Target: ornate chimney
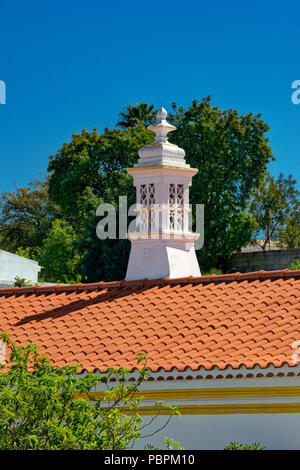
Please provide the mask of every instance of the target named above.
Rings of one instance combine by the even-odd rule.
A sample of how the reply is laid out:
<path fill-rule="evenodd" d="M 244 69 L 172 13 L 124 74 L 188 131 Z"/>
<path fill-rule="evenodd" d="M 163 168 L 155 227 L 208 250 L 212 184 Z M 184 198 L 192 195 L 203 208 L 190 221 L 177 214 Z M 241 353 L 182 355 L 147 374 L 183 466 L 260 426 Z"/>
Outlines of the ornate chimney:
<path fill-rule="evenodd" d="M 166 135 L 177 128 L 166 121 L 167 111 L 162 107 L 157 113 L 157 120 L 154 125 L 150 125 L 148 129 L 154 132 L 156 136 L 154 142 L 140 149 L 138 163 L 133 167 L 126 170 L 132 177 L 136 188 L 137 208 L 136 226 L 135 231 L 127 234 L 131 244 L 131 249 L 127 272 L 125 280 L 154 279 L 167 277 L 172 278 L 192 276 L 200 276 L 200 271 L 194 247 L 194 243 L 200 234 L 189 232 L 189 188 L 192 178 L 199 170 L 191 168 L 185 161 L 185 151 L 176 145 L 169 143 Z"/>

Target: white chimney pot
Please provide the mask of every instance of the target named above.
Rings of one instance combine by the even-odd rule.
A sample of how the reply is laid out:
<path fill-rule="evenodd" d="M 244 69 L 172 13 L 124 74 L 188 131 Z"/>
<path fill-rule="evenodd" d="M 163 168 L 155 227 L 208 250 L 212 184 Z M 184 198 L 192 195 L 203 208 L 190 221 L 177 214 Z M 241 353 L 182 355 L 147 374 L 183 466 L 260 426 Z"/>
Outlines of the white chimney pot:
<path fill-rule="evenodd" d="M 200 276 L 200 271 L 194 247 L 194 243 L 200 234 L 189 232 L 189 189 L 192 178 L 199 170 L 191 168 L 185 161 L 185 151 L 176 145 L 169 143 L 166 135 L 177 128 L 166 121 L 167 114 L 166 109 L 162 108 L 157 111 L 156 122 L 147 128 L 156 134 L 154 142 L 140 149 L 138 163 L 133 167 L 126 170 L 132 177 L 136 188 L 137 208 L 136 231 L 127 234 L 131 244 L 131 249 L 126 277 L 126 280 L 155 279 L 167 277 L 172 278 L 194 276 Z"/>

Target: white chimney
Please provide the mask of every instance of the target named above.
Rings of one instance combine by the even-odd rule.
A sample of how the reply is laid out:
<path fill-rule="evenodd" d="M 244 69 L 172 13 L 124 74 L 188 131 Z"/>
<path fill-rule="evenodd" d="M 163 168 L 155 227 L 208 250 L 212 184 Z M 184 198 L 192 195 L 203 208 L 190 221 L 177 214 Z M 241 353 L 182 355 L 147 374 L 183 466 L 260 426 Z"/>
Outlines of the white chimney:
<path fill-rule="evenodd" d="M 189 188 L 192 178 L 198 171 L 186 164 L 184 150 L 175 145 L 168 142 L 167 134 L 177 128 L 166 121 L 167 113 L 163 107 L 157 113 L 157 122 L 147 128 L 156 134 L 154 142 L 140 149 L 138 163 L 133 167 L 126 170 L 132 177 L 136 188 L 137 208 L 136 229 L 127 235 L 131 243 L 131 249 L 127 272 L 125 280 L 152 279 L 157 279 L 165 277 L 174 278 L 201 275 L 194 247 L 194 242 L 200 235 L 190 231 L 188 226 L 189 218 Z"/>

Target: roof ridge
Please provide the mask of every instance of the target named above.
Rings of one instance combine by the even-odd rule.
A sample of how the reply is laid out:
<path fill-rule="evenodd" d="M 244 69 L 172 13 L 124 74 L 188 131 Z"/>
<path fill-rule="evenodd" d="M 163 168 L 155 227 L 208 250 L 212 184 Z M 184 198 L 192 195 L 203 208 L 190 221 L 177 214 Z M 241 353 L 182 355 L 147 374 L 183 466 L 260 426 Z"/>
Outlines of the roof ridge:
<path fill-rule="evenodd" d="M 101 282 L 82 284 L 72 284 L 44 286 L 35 285 L 28 287 L 18 287 L 4 288 L 0 289 L 0 295 L 29 294 L 41 293 L 62 292 L 89 291 L 109 289 L 135 287 L 146 287 L 171 284 L 189 284 L 225 282 L 252 280 L 259 280 L 283 278 L 283 279 L 294 278 L 300 278 L 300 270 L 293 270 L 286 269 L 282 270 L 266 271 L 263 270 L 246 273 L 239 273 L 223 274 L 219 275 L 213 274 L 206 276 L 193 277 L 193 276 L 170 279 L 168 277 L 164 278 L 151 280 L 145 279 L 133 281 L 127 281 L 123 280 L 119 281 Z"/>

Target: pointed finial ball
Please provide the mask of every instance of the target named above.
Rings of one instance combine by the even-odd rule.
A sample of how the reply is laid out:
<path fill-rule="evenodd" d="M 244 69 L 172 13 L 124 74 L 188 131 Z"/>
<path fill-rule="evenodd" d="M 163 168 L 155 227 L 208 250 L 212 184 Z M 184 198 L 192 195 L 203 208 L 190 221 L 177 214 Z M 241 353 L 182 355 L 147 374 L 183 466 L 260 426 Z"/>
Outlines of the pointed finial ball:
<path fill-rule="evenodd" d="M 157 112 L 157 120 L 161 120 L 166 119 L 167 115 L 167 113 L 166 109 L 162 107 L 163 108 L 160 108 Z"/>

